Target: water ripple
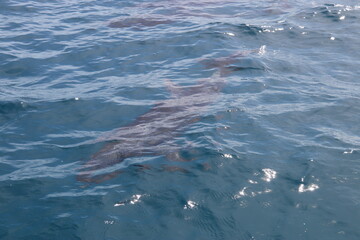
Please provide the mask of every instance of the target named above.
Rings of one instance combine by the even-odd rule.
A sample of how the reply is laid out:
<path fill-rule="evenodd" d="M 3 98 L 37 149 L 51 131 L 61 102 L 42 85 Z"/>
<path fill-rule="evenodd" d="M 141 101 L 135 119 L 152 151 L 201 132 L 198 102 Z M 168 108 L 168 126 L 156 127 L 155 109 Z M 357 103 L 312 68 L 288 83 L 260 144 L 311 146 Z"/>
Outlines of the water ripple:
<path fill-rule="evenodd" d="M 96 239 L 217 239 L 291 239 L 360 239 L 358 207 L 359 203 L 359 163 L 360 141 L 359 128 L 360 84 L 357 80 L 360 73 L 358 52 L 360 7 L 356 0 L 329 2 L 325 0 L 309 1 L 256 1 L 240 0 L 174 1 L 155 0 L 151 1 L 43 1 L 39 0 L 23 2 L 5 0 L 0 3 L 0 170 L 1 206 L 0 238 L 11 239 Z M 97 158 L 94 174 L 104 174 L 103 182 L 96 183 L 78 182 L 80 173 Z M 112 164 L 111 160 L 123 157 L 118 153 L 127 153 L 123 162 Z"/>

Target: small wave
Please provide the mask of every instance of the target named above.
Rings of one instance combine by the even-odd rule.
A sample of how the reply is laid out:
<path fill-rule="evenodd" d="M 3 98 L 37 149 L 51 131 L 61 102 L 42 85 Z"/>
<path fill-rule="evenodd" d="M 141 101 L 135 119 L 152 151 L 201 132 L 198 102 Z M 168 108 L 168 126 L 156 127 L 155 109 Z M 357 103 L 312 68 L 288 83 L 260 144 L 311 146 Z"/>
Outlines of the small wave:
<path fill-rule="evenodd" d="M 48 165 L 57 161 L 56 159 L 42 159 L 40 160 L 24 160 L 0 161 L 4 164 L 7 164 L 12 166 L 16 166 L 17 170 L 15 170 L 10 173 L 1 175 L 0 177 L 0 181 L 19 181 L 28 179 L 49 178 L 64 178 L 68 176 L 72 176 L 75 174 L 76 170 L 77 163 L 76 162 L 64 164 L 60 164 L 56 166 L 50 166 Z"/>
<path fill-rule="evenodd" d="M 25 102 L 21 101 L 8 102 L 4 101 L 0 101 L 0 114 L 3 115 L 18 113 L 22 111 L 24 111 L 33 108 L 32 106 Z"/>

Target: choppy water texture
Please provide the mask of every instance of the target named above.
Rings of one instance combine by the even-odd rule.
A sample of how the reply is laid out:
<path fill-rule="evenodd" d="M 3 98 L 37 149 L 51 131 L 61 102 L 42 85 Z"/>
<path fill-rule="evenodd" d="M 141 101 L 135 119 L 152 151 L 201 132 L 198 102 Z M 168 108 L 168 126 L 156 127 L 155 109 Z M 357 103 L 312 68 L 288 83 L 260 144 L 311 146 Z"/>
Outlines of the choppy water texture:
<path fill-rule="evenodd" d="M 360 6 L 358 1 L 243 1 L 201 1 L 104 1 L 84 0 L 46 1 L 42 0 L 26 1 L 1 0 L 0 8 L 0 239 L 278 239 L 360 239 L 360 85 L 359 81 L 360 71 Z"/>

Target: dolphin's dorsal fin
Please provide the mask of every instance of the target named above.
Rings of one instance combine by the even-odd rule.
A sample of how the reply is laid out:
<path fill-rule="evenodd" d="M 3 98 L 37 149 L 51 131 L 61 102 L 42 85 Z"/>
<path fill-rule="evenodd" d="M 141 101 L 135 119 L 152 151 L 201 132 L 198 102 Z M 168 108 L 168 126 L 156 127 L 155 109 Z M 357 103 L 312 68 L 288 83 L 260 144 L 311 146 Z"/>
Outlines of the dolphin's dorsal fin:
<path fill-rule="evenodd" d="M 181 86 L 177 85 L 170 80 L 169 79 L 165 79 L 164 81 L 165 85 L 169 92 L 171 92 L 172 97 L 178 98 L 178 97 L 182 96 L 183 88 Z"/>

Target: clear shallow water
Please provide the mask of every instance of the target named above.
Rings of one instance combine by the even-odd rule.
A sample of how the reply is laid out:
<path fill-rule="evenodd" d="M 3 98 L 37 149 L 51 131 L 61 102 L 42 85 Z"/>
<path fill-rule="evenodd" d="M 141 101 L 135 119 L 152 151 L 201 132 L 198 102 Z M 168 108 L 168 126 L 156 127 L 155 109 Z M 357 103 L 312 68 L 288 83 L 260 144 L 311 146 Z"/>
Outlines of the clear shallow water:
<path fill-rule="evenodd" d="M 135 1 L 88 1 L 1 1 L 0 6 L 0 207 L 0 239 L 359 239 L 360 205 L 360 131 L 358 126 L 360 119 L 359 49 L 360 7 L 358 1 L 256 1 Z M 219 78 L 225 84 L 220 92 L 201 92 L 201 96 L 211 100 L 192 115 L 197 120 L 175 130 L 170 138 L 153 147 L 159 153 L 154 156 L 134 156 L 103 170 L 107 173 L 122 171 L 114 178 L 98 183 L 85 183 L 77 180 L 81 167 L 112 138 L 112 131 L 136 122 L 139 117 L 173 96 L 168 89 L 169 82 L 183 86 L 195 85 L 217 76 L 218 68 L 205 68 L 202 60 L 229 56 L 240 51 L 245 52 L 228 66 L 231 72 Z M 173 161 L 166 153 L 176 151 L 185 161 Z M 160 125 L 155 117 L 148 126 Z M 120 28 L 111 28 L 115 21 Z M 183 120 L 188 116 L 180 111 Z M 263 46 L 264 51 L 255 51 Z"/>

